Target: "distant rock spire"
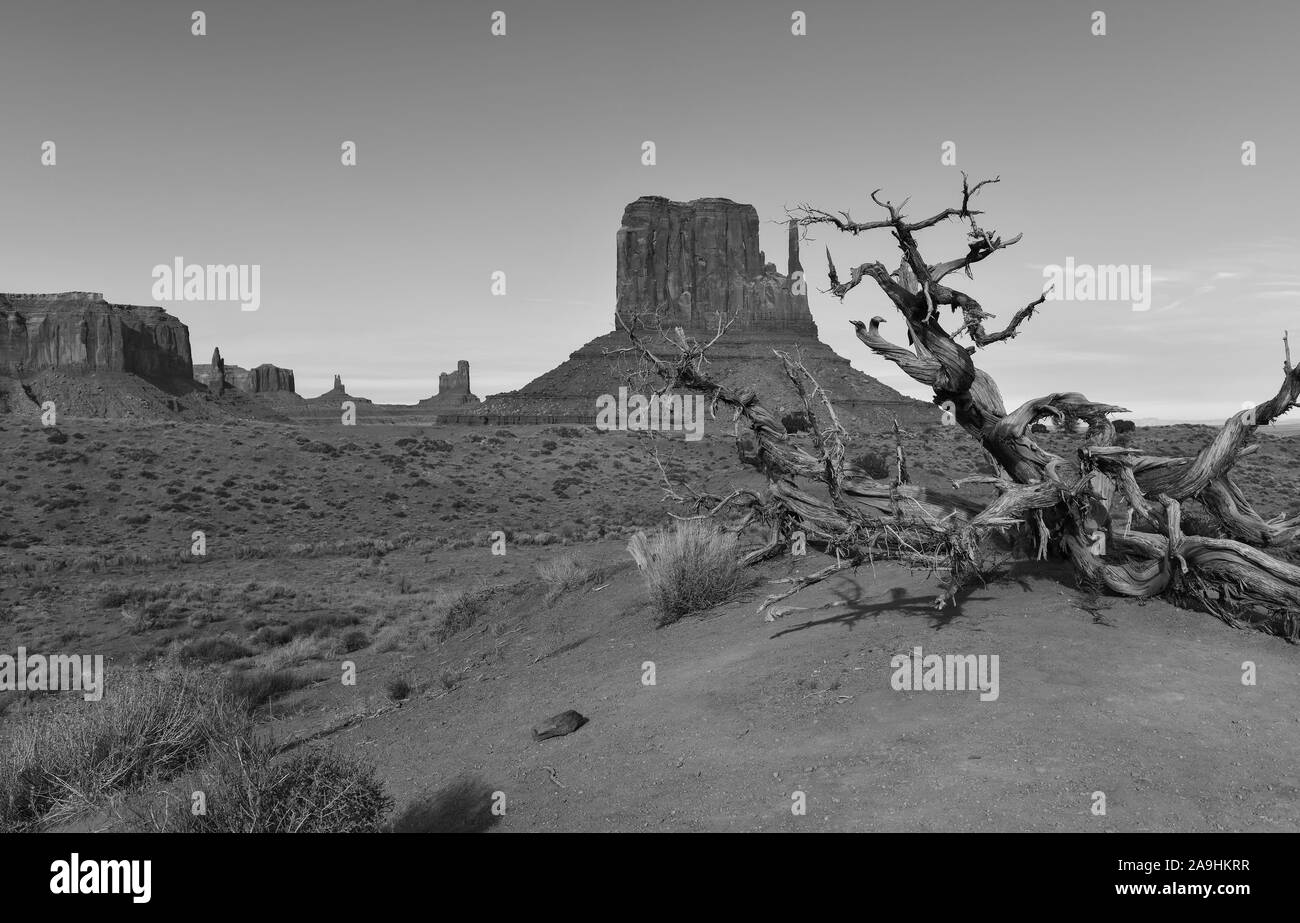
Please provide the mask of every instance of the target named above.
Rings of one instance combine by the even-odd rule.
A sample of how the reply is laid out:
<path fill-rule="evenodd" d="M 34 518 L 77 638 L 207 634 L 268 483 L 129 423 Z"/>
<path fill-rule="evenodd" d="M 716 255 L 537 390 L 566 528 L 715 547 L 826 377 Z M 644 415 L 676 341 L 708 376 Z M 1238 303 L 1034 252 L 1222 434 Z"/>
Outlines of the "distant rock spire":
<path fill-rule="evenodd" d="M 226 386 L 225 371 L 225 365 L 218 348 L 214 348 L 211 364 L 211 374 L 208 381 L 209 392 L 215 396 L 220 396 L 224 391 Z"/>
<path fill-rule="evenodd" d="M 341 381 L 341 378 L 339 374 L 334 375 L 333 391 L 340 392 L 344 391 L 344 387 Z"/>
<path fill-rule="evenodd" d="M 799 234 L 797 221 L 792 217 L 788 223 L 788 231 L 789 247 L 787 276 L 793 277 L 794 273 L 803 269 L 799 257 Z"/>
<path fill-rule="evenodd" d="M 454 408 L 463 405 L 479 404 L 479 399 L 470 392 L 470 366 L 467 360 L 459 360 L 455 372 L 439 373 L 439 386 L 437 394 L 420 402 L 420 406 L 428 406 Z"/>

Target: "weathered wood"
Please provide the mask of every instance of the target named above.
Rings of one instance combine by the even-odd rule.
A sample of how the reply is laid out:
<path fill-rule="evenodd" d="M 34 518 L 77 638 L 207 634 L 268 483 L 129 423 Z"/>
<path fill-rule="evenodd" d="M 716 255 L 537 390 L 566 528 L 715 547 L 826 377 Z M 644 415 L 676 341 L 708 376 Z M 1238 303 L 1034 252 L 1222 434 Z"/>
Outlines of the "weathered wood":
<path fill-rule="evenodd" d="M 1163 598 L 1212 613 L 1233 625 L 1251 625 L 1296 641 L 1300 633 L 1300 569 L 1255 547 L 1290 543 L 1300 537 L 1300 519 L 1263 521 L 1228 475 L 1236 461 L 1257 447 L 1248 443 L 1256 427 L 1286 412 L 1300 396 L 1300 369 L 1292 368 L 1287 342 L 1283 383 L 1275 397 L 1230 418 L 1208 446 L 1194 458 L 1165 458 L 1114 444 L 1115 430 L 1108 416 L 1125 408 L 1091 400 L 1079 392 L 1052 392 L 1008 411 L 995 381 L 973 362 L 978 349 L 1014 338 L 1045 300 L 1045 293 L 1016 312 L 1003 330 L 989 334 L 983 322 L 993 317 L 970 296 L 939 281 L 1015 243 L 976 225 L 969 200 L 987 181 L 971 186 L 963 174 L 962 207 L 909 223 L 898 206 L 871 195 L 889 218 L 857 223 L 847 215 L 802 206 L 794 215 L 800 227 L 826 223 L 852 235 L 889 228 L 903 257 L 898 270 L 891 274 L 878 262 L 860 264 L 843 283 L 827 250 L 830 292 L 841 299 L 869 277 L 891 301 L 904 321 L 909 347 L 889 342 L 879 332 L 885 318 L 853 322 L 858 338 L 870 349 L 934 391 L 934 404 L 951 403 L 956 423 L 972 436 L 1004 476 L 968 478 L 953 485 L 977 482 L 995 485 L 999 496 L 985 507 L 917 490 L 900 483 L 880 484 L 845 460 L 844 436 L 831 401 L 798 359 L 777 352 L 812 424 L 813 453 L 794 443 L 756 394 L 725 388 L 705 374 L 705 351 L 726 332 L 722 324 L 709 344 L 689 339 L 679 330 L 665 338 L 676 354 L 666 359 L 653 353 L 634 326 L 625 324 L 644 363 L 670 387 L 705 393 L 711 410 L 728 409 L 748 444 L 740 457 L 767 476 L 767 491 L 746 497 L 752 520 L 768 522 L 772 537 L 747 563 L 771 556 L 774 544 L 798 531 L 836 556 L 837 564 L 791 581 L 791 590 L 767 597 L 759 611 L 811 584 L 866 561 L 893 558 L 944 573 L 935 606 L 953 605 L 962 590 L 985 577 L 981 543 L 990 532 L 1028 527 L 1037 540 L 1040 559 L 1055 549 L 1069 559 L 1082 580 L 1120 595 Z M 934 265 L 926 262 L 913 234 L 954 217 L 970 222 L 968 255 Z M 1031 425 L 1047 416 L 1069 430 L 1086 423 L 1086 440 L 1074 460 L 1049 453 L 1030 437 Z M 1184 535 L 1182 502 L 1199 500 L 1223 536 Z M 962 323 L 950 333 L 940 321 L 940 307 L 961 312 Z M 725 500 L 697 495 L 695 505 L 715 515 L 734 495 Z M 1115 503 L 1127 509 L 1122 532 L 1110 518 Z"/>

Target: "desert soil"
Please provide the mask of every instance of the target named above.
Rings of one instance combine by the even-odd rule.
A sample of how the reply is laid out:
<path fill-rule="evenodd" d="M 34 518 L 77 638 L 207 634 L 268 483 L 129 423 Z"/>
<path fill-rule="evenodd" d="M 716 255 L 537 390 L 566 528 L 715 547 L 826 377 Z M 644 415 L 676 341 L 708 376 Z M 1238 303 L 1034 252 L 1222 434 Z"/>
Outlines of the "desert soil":
<path fill-rule="evenodd" d="M 629 533 L 665 520 L 659 470 L 640 439 L 574 428 L 370 427 L 63 422 L 59 437 L 26 420 L 0 424 L 0 647 L 107 654 L 110 669 L 178 661 L 217 671 L 266 666 L 298 670 L 306 685 L 267 705 L 259 716 L 278 741 L 331 745 L 372 759 L 413 829 L 454 826 L 500 830 L 1295 830 L 1300 828 L 1300 654 L 1295 646 L 1161 603 L 1090 598 L 1058 564 L 1011 563 L 1004 575 L 945 612 L 933 609 L 936 577 L 887 563 L 844 574 L 783 601 L 795 610 L 770 623 L 755 611 L 775 580 L 826 564 L 816 553 L 763 565 L 736 600 L 661 629 L 625 545 Z M 974 692 L 901 692 L 890 688 L 891 656 L 920 647 L 928 653 L 999 655 L 1000 697 L 986 702 Z M 1297 511 L 1293 440 L 1263 437 L 1264 449 L 1243 464 L 1243 484 L 1265 514 Z M 728 439 L 666 445 L 664 468 L 715 488 L 745 480 Z M 978 454 L 963 435 L 937 429 L 911 437 L 908 448 L 920 479 L 978 471 Z M 1208 429 L 1139 430 L 1135 442 L 1162 453 L 1195 451 Z M 537 567 L 567 556 L 592 579 L 550 600 Z M 590 719 L 574 734 L 537 743 L 529 729 L 571 707 Z M 1 693 L 0 726 L 44 706 L 38 696 Z M 395 677 L 412 683 L 411 697 L 394 704 L 386 690 Z M 204 662 L 209 638 L 227 638 L 230 651 Z M 487 817 L 478 808 L 500 792 L 505 814 Z M 492 554 L 489 533 L 507 531 L 505 555 Z M 338 681 L 344 660 L 357 664 L 356 686 Z M 450 608 L 468 602 L 464 621 L 448 630 Z M 205 532 L 207 554 L 191 555 L 193 531 Z M 348 629 L 365 633 L 362 646 L 340 644 Z M 891 448 L 879 438 L 864 437 L 855 448 Z M 1106 815 L 1093 814 L 1094 792 L 1105 793 Z M 1257 685 L 1242 684 L 1245 663 L 1255 664 Z M 791 812 L 795 792 L 805 794 L 806 815 Z"/>

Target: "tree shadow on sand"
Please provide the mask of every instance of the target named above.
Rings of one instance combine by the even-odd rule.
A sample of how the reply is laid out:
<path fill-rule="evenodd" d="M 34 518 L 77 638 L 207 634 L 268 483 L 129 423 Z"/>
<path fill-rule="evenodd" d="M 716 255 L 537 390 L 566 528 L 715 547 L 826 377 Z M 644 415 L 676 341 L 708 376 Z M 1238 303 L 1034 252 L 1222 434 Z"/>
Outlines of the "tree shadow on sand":
<path fill-rule="evenodd" d="M 499 822 L 500 817 L 491 812 L 493 787 L 477 777 L 464 773 L 431 794 L 418 796 L 389 824 L 389 831 L 399 833 L 466 833 L 485 832 Z"/>
<path fill-rule="evenodd" d="M 797 632 L 819 627 L 838 624 L 851 627 L 865 618 L 891 612 L 927 616 L 933 629 L 940 630 L 960 615 L 962 607 L 967 600 L 985 600 L 993 597 L 973 595 L 981 587 L 970 586 L 964 587 L 955 595 L 952 604 L 939 611 L 935 607 L 935 593 L 909 596 L 903 587 L 894 587 L 889 590 L 889 599 L 867 603 L 863 586 L 855 582 L 846 587 L 842 586 L 834 591 L 839 601 L 815 607 L 819 609 L 835 608 L 841 610 L 832 615 L 791 625 L 773 634 L 772 639 Z M 873 592 L 871 598 L 877 597 L 879 593 Z"/>

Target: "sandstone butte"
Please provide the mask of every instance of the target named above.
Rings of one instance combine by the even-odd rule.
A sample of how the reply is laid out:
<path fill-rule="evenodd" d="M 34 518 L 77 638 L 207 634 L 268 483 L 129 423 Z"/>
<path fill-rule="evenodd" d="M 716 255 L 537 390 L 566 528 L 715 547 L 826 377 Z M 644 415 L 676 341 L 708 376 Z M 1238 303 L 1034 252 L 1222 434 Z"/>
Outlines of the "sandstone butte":
<path fill-rule="evenodd" d="M 755 389 L 767 405 L 786 413 L 802 407 L 772 350 L 801 351 L 805 365 L 832 397 L 840 419 L 877 429 L 890 427 L 895 416 L 903 423 L 938 422 L 940 412 L 928 403 L 911 399 L 856 369 L 821 341 L 805 294 L 796 292 L 794 275 L 802 271 L 797 228 L 788 226 L 787 273 L 780 273 L 759 248 L 759 219 L 755 207 L 718 197 L 679 202 L 647 195 L 626 206 L 616 237 L 616 329 L 587 342 L 560 365 L 516 391 L 491 395 L 484 403 L 463 413 L 441 413 L 443 422 L 593 422 L 597 397 L 616 393 L 634 364 L 631 358 L 611 359 L 611 352 L 630 346 L 630 339 L 617 323 L 617 315 L 654 318 L 666 329 L 679 326 L 703 342 L 711 338 L 719 315 L 735 319 L 725 335 L 709 352 L 709 374 L 731 387 Z"/>

